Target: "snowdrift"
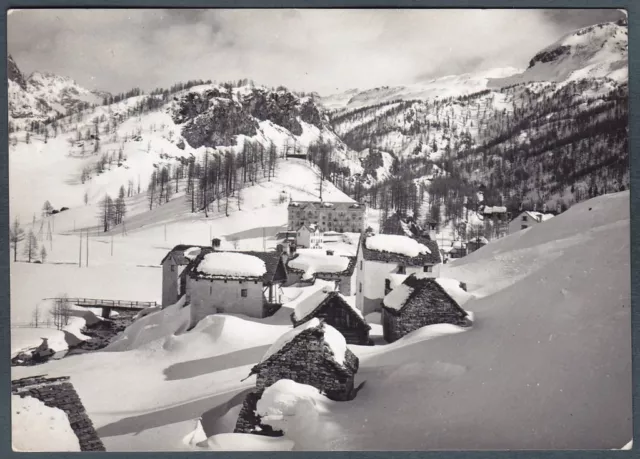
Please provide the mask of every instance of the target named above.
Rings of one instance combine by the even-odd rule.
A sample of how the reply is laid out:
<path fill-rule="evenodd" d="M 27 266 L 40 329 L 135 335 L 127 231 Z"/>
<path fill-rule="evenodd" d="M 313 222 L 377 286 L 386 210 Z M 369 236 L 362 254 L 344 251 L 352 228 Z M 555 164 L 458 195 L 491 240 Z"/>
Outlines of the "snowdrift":
<path fill-rule="evenodd" d="M 14 451 L 21 452 L 48 452 L 71 451 L 80 451 L 79 441 L 71 427 L 67 416 L 64 411 L 46 406 L 42 401 L 32 397 L 21 397 L 17 395 L 11 395 L 12 417 L 12 446 Z"/>
<path fill-rule="evenodd" d="M 565 213 L 530 230 L 499 240 L 450 265 L 447 276 L 481 285 L 499 281 L 485 297 L 474 300 L 476 322 L 470 331 L 427 341 L 420 341 L 381 353 L 362 357 L 358 378 L 367 382 L 354 401 L 331 406 L 331 422 L 339 424 L 340 435 L 323 439 L 337 450 L 521 449 L 611 449 L 627 443 L 632 434 L 629 233 L 629 193 L 625 192 L 602 196 L 575 206 Z"/>

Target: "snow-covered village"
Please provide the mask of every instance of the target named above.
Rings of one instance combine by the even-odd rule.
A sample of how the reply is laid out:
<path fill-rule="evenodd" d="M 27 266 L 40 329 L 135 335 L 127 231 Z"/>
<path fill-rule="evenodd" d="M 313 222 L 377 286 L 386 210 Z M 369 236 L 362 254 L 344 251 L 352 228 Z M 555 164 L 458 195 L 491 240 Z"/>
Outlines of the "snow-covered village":
<path fill-rule="evenodd" d="M 627 18 L 623 10 L 88 10 L 17 10 L 8 16 L 8 52 L 12 447 L 14 451 L 359 451 L 631 449 L 632 405 Z"/>

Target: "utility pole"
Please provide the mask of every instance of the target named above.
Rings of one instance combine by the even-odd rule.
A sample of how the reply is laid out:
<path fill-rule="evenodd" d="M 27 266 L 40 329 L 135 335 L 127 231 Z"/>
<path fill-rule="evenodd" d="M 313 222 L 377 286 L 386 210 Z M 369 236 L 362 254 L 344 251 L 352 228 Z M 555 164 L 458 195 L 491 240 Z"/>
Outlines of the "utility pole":
<path fill-rule="evenodd" d="M 79 265 L 77 266 L 81 267 L 82 253 L 82 230 L 79 235 Z"/>
<path fill-rule="evenodd" d="M 89 265 L 89 230 L 87 227 L 86 244 L 86 261 L 85 266 L 88 267 Z"/>
<path fill-rule="evenodd" d="M 266 252 L 266 244 L 265 233 L 265 229 L 263 226 L 262 230 L 263 248 L 263 252 Z"/>
<path fill-rule="evenodd" d="M 164 228 L 164 240 L 166 243 L 167 238 L 166 225 L 165 223 Z"/>

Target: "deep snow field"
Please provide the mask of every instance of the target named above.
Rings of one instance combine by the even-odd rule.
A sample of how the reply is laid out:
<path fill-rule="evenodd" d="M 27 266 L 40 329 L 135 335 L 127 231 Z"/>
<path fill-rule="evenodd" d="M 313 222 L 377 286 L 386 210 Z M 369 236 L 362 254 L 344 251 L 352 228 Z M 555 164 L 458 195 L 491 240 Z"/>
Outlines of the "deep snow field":
<path fill-rule="evenodd" d="M 348 402 L 305 402 L 304 408 L 289 410 L 291 428 L 283 441 L 255 440 L 231 434 L 245 391 L 254 385 L 255 377 L 244 379 L 274 341 L 292 327 L 289 316 L 298 303 L 324 285 L 284 288 L 288 302 L 272 318 L 260 319 L 221 314 L 207 317 L 189 332 L 184 332 L 189 309 L 175 305 L 137 320 L 119 339 L 101 351 L 54 360 L 40 366 L 12 368 L 12 379 L 33 375 L 70 376 L 108 451 L 148 451 L 228 449 L 365 450 L 500 449 L 620 449 L 632 436 L 629 228 L 629 192 L 593 198 L 540 225 L 496 241 L 466 257 L 443 266 L 443 276 L 466 282 L 473 297 L 463 307 L 474 314 L 474 326 L 468 331 L 453 326 L 437 325 L 423 328 L 390 345 L 383 345 L 379 314 L 368 315 L 376 347 L 349 346 L 361 359 L 355 385 L 366 382 L 355 400 Z M 239 249 L 260 249 L 286 222 L 286 204 L 276 203 L 283 186 L 307 196 L 314 195 L 314 171 L 302 162 L 282 161 L 275 181 L 257 185 L 241 211 L 204 218 L 184 212 L 167 221 L 163 207 L 131 217 L 126 236 L 114 234 L 112 256 L 110 236 L 91 235 L 89 267 L 77 268 L 79 236 L 63 234 L 88 213 L 74 208 L 56 217 L 53 249 L 46 264 L 12 263 L 12 322 L 28 321 L 35 304 L 59 293 L 100 298 L 158 300 L 161 292 L 160 260 L 171 246 L 183 242 L 206 244 L 210 234 L 236 239 Z M 21 329 L 13 328 L 12 341 L 19 339 Z M 263 240 L 261 226 L 270 228 Z"/>

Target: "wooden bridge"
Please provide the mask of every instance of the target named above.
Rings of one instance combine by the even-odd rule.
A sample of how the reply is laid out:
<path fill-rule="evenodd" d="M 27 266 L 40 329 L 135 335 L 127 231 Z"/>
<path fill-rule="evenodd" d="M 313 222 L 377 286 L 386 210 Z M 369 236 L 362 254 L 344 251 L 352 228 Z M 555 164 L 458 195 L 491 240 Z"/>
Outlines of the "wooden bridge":
<path fill-rule="evenodd" d="M 109 318 L 111 310 L 120 311 L 139 311 L 149 307 L 155 307 L 159 305 L 154 301 L 138 301 L 116 300 L 103 299 L 83 298 L 47 298 L 56 301 L 63 301 L 67 303 L 71 303 L 81 307 L 92 308 L 102 308 L 102 318 Z"/>

